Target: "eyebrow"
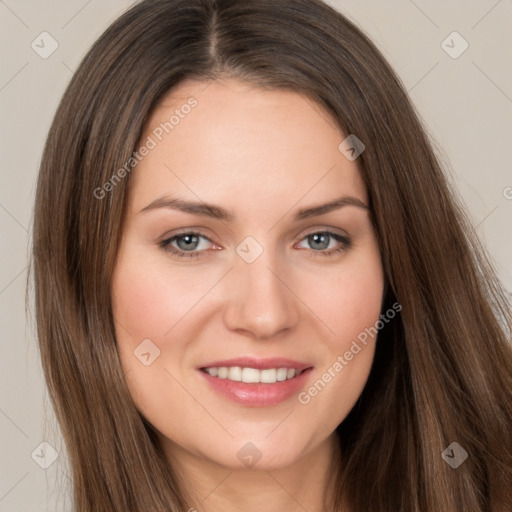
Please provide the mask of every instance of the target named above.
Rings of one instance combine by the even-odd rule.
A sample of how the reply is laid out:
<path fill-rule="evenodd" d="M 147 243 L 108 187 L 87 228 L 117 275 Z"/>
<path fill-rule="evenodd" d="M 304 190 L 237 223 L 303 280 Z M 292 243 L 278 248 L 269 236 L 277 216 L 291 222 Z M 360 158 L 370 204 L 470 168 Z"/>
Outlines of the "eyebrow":
<path fill-rule="evenodd" d="M 234 214 L 219 206 L 202 202 L 187 201 L 179 198 L 164 196 L 153 201 L 141 210 L 139 213 L 145 212 L 161 208 L 168 208 L 199 216 L 209 217 L 229 222 L 236 220 Z M 296 221 L 302 220 L 313 217 L 323 215 L 346 206 L 353 206 L 367 210 L 371 209 L 359 199 L 352 196 L 342 196 L 327 203 L 301 209 L 295 214 L 294 219 Z"/>

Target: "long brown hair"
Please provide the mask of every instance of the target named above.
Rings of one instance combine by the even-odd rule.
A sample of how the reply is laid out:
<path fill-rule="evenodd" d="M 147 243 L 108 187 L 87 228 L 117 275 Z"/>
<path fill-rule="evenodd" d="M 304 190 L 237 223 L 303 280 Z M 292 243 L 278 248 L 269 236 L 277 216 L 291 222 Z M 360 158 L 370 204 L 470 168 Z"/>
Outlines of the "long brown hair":
<path fill-rule="evenodd" d="M 41 163 L 34 214 L 33 249 L 37 331 L 45 377 L 71 462 L 75 507 L 78 512 L 107 512 L 178 511 L 200 506 L 187 501 L 182 482 L 161 451 L 151 426 L 136 410 L 126 385 L 116 346 L 110 281 L 116 258 L 130 176 L 129 172 L 107 193 L 94 193 L 133 157 L 148 117 L 163 97 L 184 79 L 210 80 L 233 76 L 264 88 L 282 88 L 306 94 L 328 109 L 344 134 L 355 134 L 367 147 L 357 161 L 367 187 L 387 283 L 386 309 L 397 300 L 402 306 L 401 313 L 380 332 L 371 375 L 359 401 L 337 430 L 343 460 L 332 469 L 333 510 L 415 512 L 503 511 L 512 501 L 512 384 L 511 315 L 506 296 L 466 214 L 442 172 L 422 124 L 396 75 L 370 40 L 342 15 L 319 0 L 144 0 L 131 8 L 110 26 L 89 51 L 69 84 L 51 126 Z M 468 459 L 454 470 L 440 455 L 454 441 L 468 453 Z"/>

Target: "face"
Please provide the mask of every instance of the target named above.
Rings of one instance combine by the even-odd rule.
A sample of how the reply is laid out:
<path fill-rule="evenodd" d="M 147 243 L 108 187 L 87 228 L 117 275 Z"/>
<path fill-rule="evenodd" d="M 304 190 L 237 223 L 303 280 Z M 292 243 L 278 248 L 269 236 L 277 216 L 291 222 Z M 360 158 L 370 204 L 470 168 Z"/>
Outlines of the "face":
<path fill-rule="evenodd" d="M 294 463 L 333 438 L 333 433 L 359 398 L 371 368 L 375 340 L 363 334 L 379 320 L 384 286 L 380 252 L 369 214 L 367 193 L 355 161 L 351 161 L 337 148 L 346 137 L 318 104 L 292 91 L 261 90 L 233 79 L 209 83 L 185 82 L 171 92 L 153 113 L 141 140 L 147 149 L 132 173 L 127 211 L 111 289 L 119 353 L 132 397 L 141 414 L 155 427 L 168 454 L 181 453 L 230 468 L 244 467 L 257 459 L 259 468 L 282 468 Z"/>

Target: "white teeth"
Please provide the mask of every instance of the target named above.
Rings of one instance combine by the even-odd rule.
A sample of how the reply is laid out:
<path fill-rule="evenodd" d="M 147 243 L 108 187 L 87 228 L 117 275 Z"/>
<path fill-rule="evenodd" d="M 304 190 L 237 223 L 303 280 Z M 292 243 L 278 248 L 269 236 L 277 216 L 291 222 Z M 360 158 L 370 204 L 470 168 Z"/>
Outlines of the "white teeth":
<path fill-rule="evenodd" d="M 264 369 L 266 370 L 261 370 L 260 381 L 260 382 L 265 383 L 272 383 L 276 382 L 277 378 L 277 370 L 275 369 Z"/>
<path fill-rule="evenodd" d="M 234 366 L 235 367 L 215 367 L 205 368 L 205 371 L 210 375 L 222 379 L 226 379 L 239 382 L 250 383 L 272 383 L 284 381 L 295 377 L 303 373 L 300 370 L 284 368 L 276 368 L 260 370 L 254 368 Z"/>
<path fill-rule="evenodd" d="M 255 369 L 251 368 L 243 368 L 242 371 L 242 381 L 246 383 L 256 383 L 261 382 L 260 379 L 260 374 L 261 374 L 260 370 Z"/>
<path fill-rule="evenodd" d="M 228 379 L 234 381 L 241 381 L 242 379 L 242 371 L 241 367 L 230 367 L 229 370 L 228 375 Z"/>
<path fill-rule="evenodd" d="M 224 379 L 228 377 L 228 368 L 226 367 L 219 367 L 218 369 L 218 373 L 217 377 L 223 379 Z"/>
<path fill-rule="evenodd" d="M 287 379 L 287 369 L 285 368 L 280 368 L 277 370 L 277 374 L 276 377 L 277 381 L 283 381 Z"/>

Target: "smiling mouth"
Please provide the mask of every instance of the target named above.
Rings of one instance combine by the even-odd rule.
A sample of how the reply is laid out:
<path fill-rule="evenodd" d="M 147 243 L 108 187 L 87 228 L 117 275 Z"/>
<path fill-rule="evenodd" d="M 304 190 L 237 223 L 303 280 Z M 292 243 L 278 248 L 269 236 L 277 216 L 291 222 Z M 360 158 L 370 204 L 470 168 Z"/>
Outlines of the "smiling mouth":
<path fill-rule="evenodd" d="M 274 384 L 277 382 L 282 382 L 293 379 L 310 368 L 303 369 L 287 368 L 282 367 L 278 368 L 258 369 L 249 367 L 231 366 L 221 366 L 219 367 L 209 367 L 201 368 L 202 371 L 216 378 L 252 384 Z"/>

